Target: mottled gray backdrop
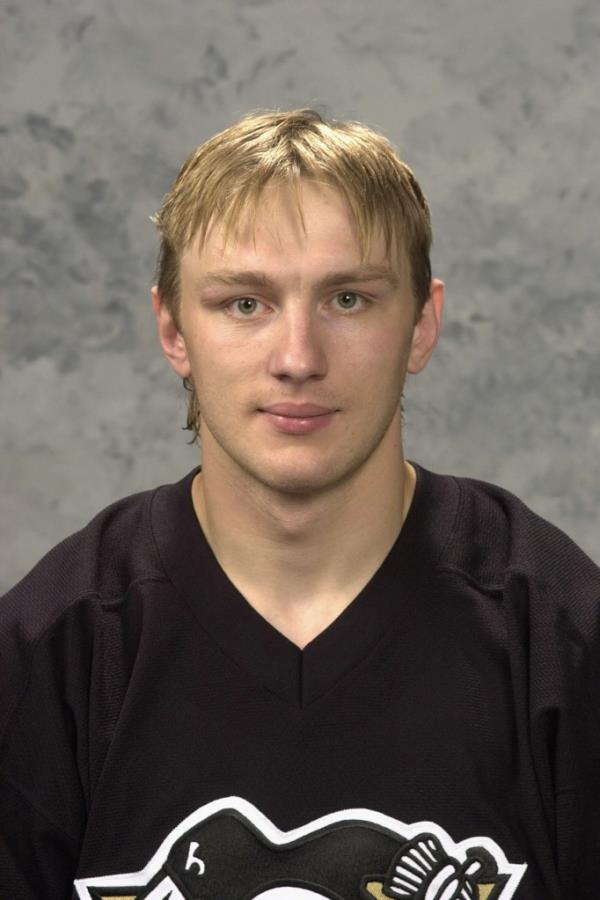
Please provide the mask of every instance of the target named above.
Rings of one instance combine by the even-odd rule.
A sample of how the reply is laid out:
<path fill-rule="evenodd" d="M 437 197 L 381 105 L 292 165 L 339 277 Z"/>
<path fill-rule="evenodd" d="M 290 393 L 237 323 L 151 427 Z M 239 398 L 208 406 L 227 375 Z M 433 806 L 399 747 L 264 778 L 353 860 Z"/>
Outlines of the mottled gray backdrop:
<path fill-rule="evenodd" d="M 149 298 L 158 241 L 149 219 L 189 150 L 254 107 L 318 105 L 333 116 L 358 118 L 388 134 L 414 169 L 431 203 L 434 226 L 434 271 L 448 286 L 443 338 L 426 372 L 409 380 L 406 396 L 406 455 L 435 471 L 470 475 L 502 484 L 572 536 L 595 560 L 600 561 L 600 401 L 598 280 L 600 192 L 600 5 L 597 0 L 423 0 L 294 0 L 2 0 L 0 27 L 2 280 L 0 370 L 2 502 L 0 582 L 8 588 L 47 550 L 119 496 L 179 478 L 198 462 L 198 450 L 185 444 L 183 391 L 160 352 Z"/>

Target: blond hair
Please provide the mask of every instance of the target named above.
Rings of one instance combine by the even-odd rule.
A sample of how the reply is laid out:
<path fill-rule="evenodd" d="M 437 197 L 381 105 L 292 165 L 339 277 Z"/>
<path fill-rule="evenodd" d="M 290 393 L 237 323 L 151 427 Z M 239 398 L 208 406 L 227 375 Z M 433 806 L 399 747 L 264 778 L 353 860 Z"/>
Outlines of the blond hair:
<path fill-rule="evenodd" d="M 299 194 L 300 179 L 320 181 L 337 188 L 347 200 L 356 224 L 362 262 L 369 258 L 375 232 L 382 229 L 388 257 L 394 249 L 408 262 L 417 322 L 429 295 L 431 278 L 430 252 L 432 237 L 428 204 L 411 170 L 399 157 L 390 141 L 381 134 L 359 122 L 326 120 L 314 109 L 307 108 L 288 111 L 262 111 L 252 112 L 199 146 L 187 159 L 153 219 L 161 235 L 157 279 L 159 296 L 180 329 L 180 258 L 194 239 L 202 246 L 212 224 L 217 221 L 222 226 L 225 240 L 235 235 L 248 215 L 254 218 L 263 189 L 270 183 L 286 183 L 295 189 L 299 216 L 303 222 Z M 193 380 L 184 378 L 184 387 L 189 390 L 187 428 L 195 433 L 191 442 L 199 440 L 200 411 Z"/>

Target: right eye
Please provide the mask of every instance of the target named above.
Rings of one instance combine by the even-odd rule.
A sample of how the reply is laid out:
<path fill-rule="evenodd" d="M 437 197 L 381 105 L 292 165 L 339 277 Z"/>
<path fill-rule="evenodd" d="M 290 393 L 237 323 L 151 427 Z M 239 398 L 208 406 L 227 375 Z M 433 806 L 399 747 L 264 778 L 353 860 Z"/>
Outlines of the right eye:
<path fill-rule="evenodd" d="M 252 314 L 256 311 L 260 302 L 256 298 L 250 297 L 241 297 L 228 303 L 226 307 L 229 313 L 237 318 L 250 318 Z M 237 309 L 240 314 L 236 316 L 235 313 L 231 312 L 232 309 Z"/>

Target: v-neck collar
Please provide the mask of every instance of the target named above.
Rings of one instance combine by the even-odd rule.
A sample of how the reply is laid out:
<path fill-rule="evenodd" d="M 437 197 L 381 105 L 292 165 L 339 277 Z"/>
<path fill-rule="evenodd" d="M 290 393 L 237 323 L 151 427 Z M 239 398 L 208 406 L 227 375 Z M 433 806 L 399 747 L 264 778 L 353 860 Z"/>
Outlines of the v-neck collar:
<path fill-rule="evenodd" d="M 450 535 L 458 506 L 458 484 L 452 477 L 437 475 L 411 461 L 417 476 L 412 503 L 399 535 L 384 561 L 364 588 L 329 626 L 301 650 L 268 622 L 250 605 L 229 579 L 216 558 L 205 536 L 194 510 L 191 491 L 193 478 L 202 469 L 199 465 L 177 483 L 157 488 L 151 507 L 151 525 L 159 555 L 168 577 L 193 611 L 200 625 L 210 637 L 251 679 L 290 704 L 304 708 L 321 696 L 361 661 L 389 631 L 399 616 L 410 612 L 411 604 L 418 600 L 419 587 L 435 567 Z"/>

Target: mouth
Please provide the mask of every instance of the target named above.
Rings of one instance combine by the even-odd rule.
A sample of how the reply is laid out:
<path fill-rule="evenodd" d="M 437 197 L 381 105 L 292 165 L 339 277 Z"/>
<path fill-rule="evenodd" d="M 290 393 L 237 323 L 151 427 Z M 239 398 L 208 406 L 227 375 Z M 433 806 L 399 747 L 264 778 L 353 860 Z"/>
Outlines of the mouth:
<path fill-rule="evenodd" d="M 261 414 L 266 420 L 276 431 L 291 434 L 306 434 L 321 430 L 327 427 L 332 421 L 336 414 L 337 410 L 330 410 L 318 413 L 313 413 L 309 415 L 305 413 L 290 415 L 288 411 L 285 414 L 273 412 L 272 410 L 260 410 Z"/>
<path fill-rule="evenodd" d="M 283 402 L 271 405 L 261 410 L 261 411 L 289 418 L 305 419 L 330 414 L 337 410 L 310 403 L 295 404 Z"/>

